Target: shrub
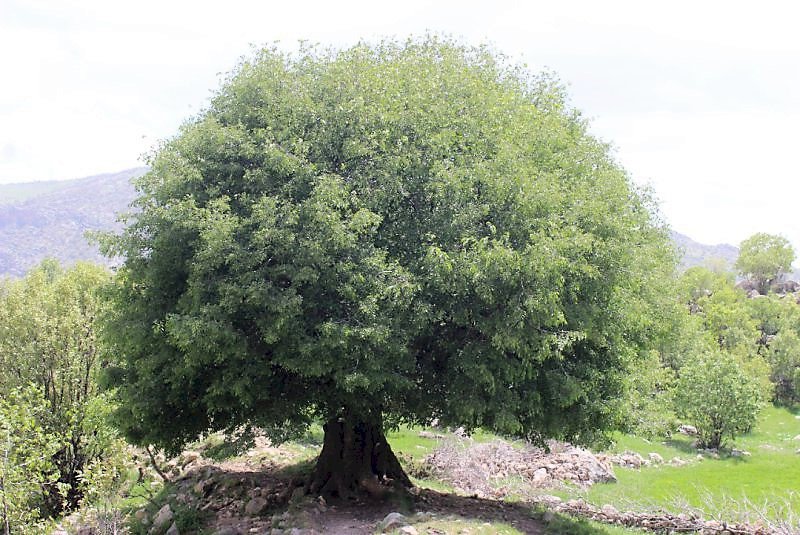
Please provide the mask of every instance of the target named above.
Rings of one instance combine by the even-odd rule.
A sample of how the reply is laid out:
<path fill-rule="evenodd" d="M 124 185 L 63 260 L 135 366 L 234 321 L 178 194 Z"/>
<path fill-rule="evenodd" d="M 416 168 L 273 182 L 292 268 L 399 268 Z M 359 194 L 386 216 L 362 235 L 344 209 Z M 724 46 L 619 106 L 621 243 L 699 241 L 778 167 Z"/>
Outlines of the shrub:
<path fill-rule="evenodd" d="M 759 367 L 724 351 L 711 351 L 688 363 L 681 368 L 675 396 L 675 406 L 677 415 L 695 426 L 698 431 L 699 443 L 701 447 L 718 448 L 726 441 L 750 430 L 754 424 L 764 398 L 763 391 L 763 379 L 753 372 Z"/>
<path fill-rule="evenodd" d="M 40 490 L 42 485 L 57 479 L 51 457 L 59 448 L 53 436 L 47 434 L 38 423 L 43 413 L 47 410 L 41 391 L 33 386 L 12 389 L 0 398 L 0 530 L 4 533 L 29 533 L 37 528 L 39 518 L 38 511 L 42 504 Z"/>
<path fill-rule="evenodd" d="M 90 487 L 98 484 L 91 481 L 101 473 L 107 481 L 110 472 L 97 464 L 109 459 L 111 450 L 118 444 L 116 434 L 107 422 L 107 414 L 113 407 L 108 402 L 109 394 L 101 394 L 96 387 L 95 376 L 100 364 L 95 325 L 102 303 L 99 290 L 109 280 L 109 273 L 102 267 L 82 263 L 64 271 L 55 261 L 47 260 L 21 280 L 0 282 L 0 398 L 30 384 L 35 385 L 47 410 L 35 412 L 35 423 L 58 444 L 55 452 L 47 452 L 58 475 L 55 481 L 47 481 L 40 489 L 43 501 L 42 513 L 46 516 L 77 507 Z M 30 464 L 26 469 L 29 479 L 38 480 L 42 477 Z"/>

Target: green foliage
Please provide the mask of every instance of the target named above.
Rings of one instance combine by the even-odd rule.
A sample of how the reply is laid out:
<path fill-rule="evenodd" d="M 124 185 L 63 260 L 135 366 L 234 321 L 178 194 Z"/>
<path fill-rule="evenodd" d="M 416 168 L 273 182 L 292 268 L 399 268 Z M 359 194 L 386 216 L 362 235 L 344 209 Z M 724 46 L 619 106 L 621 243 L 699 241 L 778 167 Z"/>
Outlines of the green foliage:
<path fill-rule="evenodd" d="M 772 282 L 778 280 L 781 275 L 791 271 L 791 265 L 795 258 L 795 252 L 787 239 L 781 236 L 762 233 L 757 233 L 742 242 L 740 246 L 740 253 L 735 266 L 744 277 L 749 278 L 756 282 L 760 293 L 766 296 Z"/>
<path fill-rule="evenodd" d="M 770 343 L 767 358 L 771 368 L 770 378 L 775 386 L 775 400 L 789 405 L 800 401 L 800 337 L 796 331 L 787 329 L 778 333 Z"/>
<path fill-rule="evenodd" d="M 41 428 L 40 422 L 47 409 L 41 391 L 32 386 L 9 389 L 0 399 L 0 529 L 4 533 L 15 533 L 30 532 L 41 527 L 39 511 L 42 506 L 41 486 L 49 483 L 53 483 L 57 478 L 52 458 L 58 449 L 58 442 Z"/>
<path fill-rule="evenodd" d="M 679 283 L 682 289 L 682 293 L 694 318 L 699 324 L 703 337 L 699 342 L 701 348 L 709 348 L 717 347 L 725 351 L 733 352 L 745 356 L 754 355 L 757 349 L 756 345 L 760 337 L 757 324 L 752 316 L 748 305 L 749 301 L 743 292 L 735 288 L 732 277 L 726 274 L 718 274 L 704 268 L 696 267 L 688 270 L 682 277 Z"/>
<path fill-rule="evenodd" d="M 626 423 L 626 430 L 639 436 L 649 438 L 668 436 L 676 426 L 676 419 L 672 406 L 676 378 L 674 370 L 668 366 L 664 366 L 657 352 L 652 351 L 640 363 L 635 373 L 631 373 L 628 378 L 627 401 L 625 412 L 628 416 Z"/>
<path fill-rule="evenodd" d="M 112 407 L 109 396 L 98 392 L 95 383 L 95 374 L 100 365 L 95 332 L 95 322 L 101 307 L 99 290 L 109 279 L 108 271 L 85 263 L 63 271 L 54 261 L 46 261 L 22 280 L 4 282 L 0 288 L 0 397 L 31 383 L 40 390 L 47 410 L 38 412 L 36 422 L 59 446 L 51 458 L 58 475 L 57 481 L 43 486 L 44 514 L 56 514 L 64 507 L 74 508 L 92 483 L 92 476 L 104 472 L 99 466 L 119 445 L 116 433 L 105 420 Z M 32 472 L 28 476 L 36 480 L 39 476 Z"/>
<path fill-rule="evenodd" d="M 746 362 L 722 350 L 700 354 L 696 359 L 685 364 L 681 369 L 675 396 L 676 413 L 697 428 L 700 445 L 711 448 L 719 448 L 725 441 L 750 430 L 756 422 L 756 418 L 763 404 L 763 381 L 758 372 L 765 373 L 754 365 L 756 358 Z"/>
<path fill-rule="evenodd" d="M 659 332 L 656 304 L 663 299 L 661 280 L 675 268 L 671 250 L 646 195 L 635 190 L 604 144 L 592 138 L 579 114 L 568 106 L 562 88 L 548 76 L 533 76 L 485 48 L 470 48 L 434 37 L 400 43 L 362 44 L 341 52 L 306 49 L 292 57 L 267 49 L 240 64 L 213 99 L 209 109 L 186 124 L 177 137 L 163 144 L 151 160 L 151 172 L 138 181 L 138 211 L 123 234 L 106 241 L 106 251 L 123 255 L 107 326 L 109 357 L 116 362 L 105 378 L 120 400 L 116 418 L 131 441 L 174 449 L 210 430 L 234 430 L 247 423 L 274 430 L 289 425 L 299 430 L 317 416 L 324 421 L 345 411 L 371 421 L 382 415 L 388 425 L 439 418 L 443 424 L 479 426 L 509 434 L 562 437 L 585 443 L 621 421 L 620 401 L 626 372 Z"/>

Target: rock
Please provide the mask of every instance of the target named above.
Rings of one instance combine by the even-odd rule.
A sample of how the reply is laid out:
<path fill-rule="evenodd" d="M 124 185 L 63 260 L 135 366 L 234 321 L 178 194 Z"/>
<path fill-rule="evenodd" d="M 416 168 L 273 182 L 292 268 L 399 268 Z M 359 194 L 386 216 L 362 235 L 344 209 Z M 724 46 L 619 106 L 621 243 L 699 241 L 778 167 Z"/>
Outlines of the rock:
<path fill-rule="evenodd" d="M 691 436 L 697 436 L 698 432 L 696 427 L 690 425 L 684 424 L 677 429 L 679 433 Z"/>
<path fill-rule="evenodd" d="M 177 527 L 176 523 L 173 522 L 170 528 L 166 531 L 165 535 L 180 535 L 180 533 Z"/>
<path fill-rule="evenodd" d="M 535 470 L 533 474 L 533 483 L 540 483 L 546 481 L 549 477 L 548 472 L 546 468 L 540 468 Z"/>
<path fill-rule="evenodd" d="M 408 525 L 401 528 L 400 527 L 399 533 L 406 535 L 418 535 L 418 531 L 412 526 Z"/>
<path fill-rule="evenodd" d="M 213 486 L 213 479 L 206 479 L 197 482 L 193 487 L 193 491 L 199 496 L 204 496 L 208 494 Z"/>
<path fill-rule="evenodd" d="M 796 435 L 793 439 L 795 441 L 800 441 L 800 435 Z"/>
<path fill-rule="evenodd" d="M 400 513 L 396 512 L 392 512 L 387 515 L 378 525 L 378 531 L 382 532 L 388 532 L 409 525 L 406 517 Z"/>
<path fill-rule="evenodd" d="M 660 454 L 653 452 L 652 452 L 648 454 L 648 457 L 651 462 L 655 464 L 661 464 L 665 463 L 663 458 Z"/>
<path fill-rule="evenodd" d="M 562 503 L 562 499 L 560 497 L 551 495 L 540 495 L 536 497 L 536 502 L 539 503 L 545 504 L 550 507 L 556 506 Z"/>
<path fill-rule="evenodd" d="M 601 508 L 601 512 L 605 515 L 610 518 L 615 518 L 618 514 L 618 512 L 616 508 L 610 504 L 604 504 Z"/>
<path fill-rule="evenodd" d="M 180 460 L 182 465 L 187 465 L 193 462 L 198 460 L 201 456 L 199 452 L 193 451 L 186 451 L 181 455 Z"/>
<path fill-rule="evenodd" d="M 613 457 L 612 458 L 612 462 L 620 466 L 627 468 L 633 468 L 638 469 L 648 464 L 640 454 L 631 451 L 627 451 Z"/>
<path fill-rule="evenodd" d="M 59 528 L 59 529 L 54 530 L 51 534 L 52 535 L 69 535 L 67 531 L 64 530 Z"/>
<path fill-rule="evenodd" d="M 155 517 L 153 521 L 153 531 L 157 531 L 161 529 L 173 520 L 174 514 L 169 504 L 166 504 L 159 510 Z"/>
<path fill-rule="evenodd" d="M 245 513 L 249 516 L 257 516 L 263 513 L 267 506 L 267 500 L 261 497 L 256 497 L 248 501 L 245 507 Z"/>
<path fill-rule="evenodd" d="M 671 465 L 676 466 L 683 466 L 688 463 L 678 457 L 673 457 L 670 462 Z"/>
<path fill-rule="evenodd" d="M 243 535 L 240 529 L 234 526 L 229 527 L 225 527 L 221 528 L 213 533 L 213 535 Z"/>
<path fill-rule="evenodd" d="M 747 451 L 737 449 L 733 449 L 731 452 L 731 456 L 736 457 L 744 457 L 751 456 L 751 453 Z"/>

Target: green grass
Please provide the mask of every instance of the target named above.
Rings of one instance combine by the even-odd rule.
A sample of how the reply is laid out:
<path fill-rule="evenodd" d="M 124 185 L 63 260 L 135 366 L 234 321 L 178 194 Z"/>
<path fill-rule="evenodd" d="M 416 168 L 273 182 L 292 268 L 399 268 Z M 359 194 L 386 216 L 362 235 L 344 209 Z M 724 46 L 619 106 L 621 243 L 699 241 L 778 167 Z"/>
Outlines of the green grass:
<path fill-rule="evenodd" d="M 595 485 L 586 493 L 586 499 L 596 504 L 610 503 L 620 509 L 631 508 L 632 503 L 642 506 L 656 506 L 676 510 L 684 503 L 710 514 L 727 513 L 736 506 L 732 502 L 741 503 L 746 500 L 755 504 L 772 504 L 779 507 L 787 505 L 795 511 L 800 511 L 800 496 L 797 492 L 800 479 L 800 456 L 795 452 L 800 444 L 792 438 L 800 433 L 800 421 L 793 412 L 783 408 L 768 407 L 763 413 L 754 432 L 737 440 L 734 445 L 751 453 L 749 457 L 733 457 L 723 450 L 719 459 L 708 458 L 680 467 L 666 465 L 639 470 L 615 469 L 618 480 L 616 484 Z M 697 454 L 691 447 L 691 438 L 679 437 L 665 443 L 649 443 L 632 437 L 620 437 L 616 450 L 633 450 L 645 456 L 650 452 L 657 452 L 667 460 L 676 456 L 686 459 L 695 459 Z M 780 511 L 772 511 L 775 516 L 779 515 Z"/>
<path fill-rule="evenodd" d="M 390 441 L 393 451 L 397 454 L 413 458 L 415 460 L 420 460 L 434 451 L 442 439 L 421 437 L 419 432 L 426 431 L 432 434 L 438 434 L 447 437 L 451 435 L 446 431 L 434 429 L 426 429 L 414 427 L 401 427 L 400 429 L 387 434 L 387 439 Z M 501 437 L 482 430 L 476 430 L 470 437 L 477 442 L 488 442 Z"/>

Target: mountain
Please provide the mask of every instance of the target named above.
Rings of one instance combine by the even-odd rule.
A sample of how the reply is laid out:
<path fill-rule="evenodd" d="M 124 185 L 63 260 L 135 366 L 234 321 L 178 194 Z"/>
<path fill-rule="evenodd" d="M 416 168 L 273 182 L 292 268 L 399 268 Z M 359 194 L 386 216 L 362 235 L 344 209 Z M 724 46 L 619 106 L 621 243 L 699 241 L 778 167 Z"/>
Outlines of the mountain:
<path fill-rule="evenodd" d="M 96 246 L 89 243 L 85 237 L 86 231 L 118 229 L 117 215 L 125 211 L 135 197 L 135 192 L 130 180 L 143 174 L 147 168 L 136 168 L 120 172 L 64 181 L 0 185 L 0 275 L 20 276 L 47 257 L 53 257 L 68 265 L 78 260 L 88 260 L 110 265 L 109 260 L 101 256 Z"/>
<path fill-rule="evenodd" d="M 715 267 L 723 267 L 727 270 L 733 270 L 734 266 L 739 254 L 739 248 L 728 244 L 706 245 L 695 241 L 686 235 L 673 231 L 671 233 L 672 240 L 681 255 L 680 268 L 683 270 L 696 266 Z"/>
<path fill-rule="evenodd" d="M 71 180 L 0 185 L 0 275 L 20 276 L 47 257 L 54 257 L 67 264 L 80 260 L 89 260 L 110 265 L 109 260 L 101 256 L 97 248 L 86 240 L 85 233 L 92 230 L 118 230 L 117 214 L 126 211 L 136 194 L 130 180 L 143 174 L 148 168 L 136 168 L 119 172 Z M 682 253 L 681 269 L 699 265 L 708 265 L 720 262 L 730 270 L 738 255 L 738 249 L 730 244 L 703 245 L 680 233 L 672 232 L 672 240 Z"/>

